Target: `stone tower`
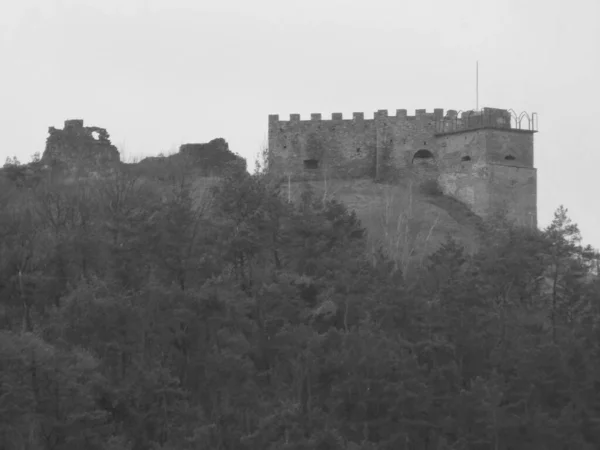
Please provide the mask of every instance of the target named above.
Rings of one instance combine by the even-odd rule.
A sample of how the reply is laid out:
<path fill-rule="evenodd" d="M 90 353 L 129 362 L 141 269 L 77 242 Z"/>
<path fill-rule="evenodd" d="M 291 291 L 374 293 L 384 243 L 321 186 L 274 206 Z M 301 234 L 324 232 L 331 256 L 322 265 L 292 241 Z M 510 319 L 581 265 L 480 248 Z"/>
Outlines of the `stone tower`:
<path fill-rule="evenodd" d="M 510 219 L 523 226 L 537 227 L 537 174 L 534 165 L 534 136 L 537 126 L 537 116 L 524 114 L 517 116 L 506 110 L 485 108 L 481 111 L 472 111 L 462 114 L 459 118 L 452 110 L 443 121 L 437 123 L 436 137 L 439 146 L 448 163 L 438 178 L 444 192 L 468 204 L 476 214 L 485 217 L 497 211 L 505 211 Z"/>

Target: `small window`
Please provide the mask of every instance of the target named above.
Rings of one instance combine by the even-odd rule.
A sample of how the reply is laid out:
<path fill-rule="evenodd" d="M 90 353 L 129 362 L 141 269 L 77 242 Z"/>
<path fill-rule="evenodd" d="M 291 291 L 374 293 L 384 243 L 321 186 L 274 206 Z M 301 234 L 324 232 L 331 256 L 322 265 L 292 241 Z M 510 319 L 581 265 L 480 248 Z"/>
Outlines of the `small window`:
<path fill-rule="evenodd" d="M 507 155 L 506 157 L 505 155 L 505 160 L 512 160 L 510 161 L 517 159 L 512 155 Z"/>
<path fill-rule="evenodd" d="M 462 161 L 464 162 L 471 161 L 471 157 L 467 155 L 468 156 L 464 156 L 461 158 L 461 162 Z"/>
<path fill-rule="evenodd" d="M 361 150 L 359 146 L 356 150 L 356 153 L 359 154 L 361 153 Z"/>
<path fill-rule="evenodd" d="M 304 160 L 304 168 L 306 169 L 313 170 L 318 169 L 319 163 L 319 161 L 315 159 L 307 159 L 309 160 Z"/>

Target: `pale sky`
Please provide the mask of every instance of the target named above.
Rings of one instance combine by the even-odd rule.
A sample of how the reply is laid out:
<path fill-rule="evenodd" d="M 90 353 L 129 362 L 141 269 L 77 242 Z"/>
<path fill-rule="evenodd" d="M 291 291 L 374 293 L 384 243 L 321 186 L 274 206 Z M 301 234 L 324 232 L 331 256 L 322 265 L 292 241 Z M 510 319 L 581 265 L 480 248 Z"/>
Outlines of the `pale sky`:
<path fill-rule="evenodd" d="M 0 165 L 9 156 L 16 156 L 25 163 L 34 152 L 43 152 L 49 126 L 61 127 L 65 119 L 82 118 L 87 125 L 106 128 L 125 159 L 173 151 L 182 143 L 205 142 L 221 136 L 253 166 L 253 158 L 266 140 L 268 114 L 278 114 L 285 120 L 289 113 L 322 113 L 325 120 L 333 112 L 364 112 L 369 119 L 377 109 L 432 110 L 436 108 L 463 110 L 475 108 L 475 60 L 479 60 L 479 105 L 539 113 L 539 132 L 535 137 L 535 163 L 538 170 L 538 211 L 540 227 L 548 224 L 555 209 L 563 203 L 581 229 L 585 242 L 600 248 L 600 209 L 594 197 L 599 186 L 600 149 L 595 134 L 600 116 L 600 0 L 501 0 L 402 1 L 398 0 L 307 0 L 297 1 L 273 0 L 0 0 Z"/>

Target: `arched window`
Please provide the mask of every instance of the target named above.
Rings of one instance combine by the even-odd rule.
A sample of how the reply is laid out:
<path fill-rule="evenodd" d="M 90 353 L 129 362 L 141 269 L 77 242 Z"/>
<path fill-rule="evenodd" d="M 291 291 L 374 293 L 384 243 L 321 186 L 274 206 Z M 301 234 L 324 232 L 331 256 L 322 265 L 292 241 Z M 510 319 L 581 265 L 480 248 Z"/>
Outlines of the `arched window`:
<path fill-rule="evenodd" d="M 413 157 L 412 163 L 415 165 L 424 166 L 428 166 L 435 165 L 435 160 L 434 156 L 430 151 L 425 149 L 420 149 L 422 150 L 417 151 Z"/>
<path fill-rule="evenodd" d="M 509 154 L 510 155 L 505 156 L 505 158 L 503 159 L 507 160 L 512 161 L 516 159 L 514 156 Z"/>

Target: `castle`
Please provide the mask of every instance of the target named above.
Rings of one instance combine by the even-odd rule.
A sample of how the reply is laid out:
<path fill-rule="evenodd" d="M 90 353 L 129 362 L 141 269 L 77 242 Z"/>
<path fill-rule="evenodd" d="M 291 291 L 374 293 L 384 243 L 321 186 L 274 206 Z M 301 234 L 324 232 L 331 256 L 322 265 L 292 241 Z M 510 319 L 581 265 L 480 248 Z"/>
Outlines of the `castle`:
<path fill-rule="evenodd" d="M 454 110 L 435 109 L 433 113 L 417 109 L 414 116 L 408 116 L 406 110 L 397 110 L 395 116 L 388 115 L 388 110 L 378 110 L 372 119 L 366 119 L 363 113 L 353 113 L 352 119 L 344 119 L 341 113 L 333 113 L 331 120 L 321 120 L 321 114 L 312 114 L 310 120 L 301 120 L 299 114 L 291 114 L 289 121 L 280 120 L 278 115 L 270 115 L 268 132 L 269 170 L 287 176 L 292 180 L 304 180 L 364 178 L 390 182 L 403 178 L 421 180 L 436 179 L 443 193 L 467 204 L 476 215 L 486 217 L 498 211 L 504 211 L 510 219 L 523 226 L 537 226 L 537 177 L 534 165 L 533 138 L 537 130 L 537 115 L 524 113 L 518 115 L 511 110 L 492 108 L 484 108 L 460 113 Z"/>

